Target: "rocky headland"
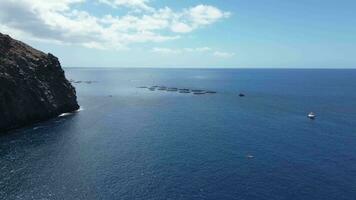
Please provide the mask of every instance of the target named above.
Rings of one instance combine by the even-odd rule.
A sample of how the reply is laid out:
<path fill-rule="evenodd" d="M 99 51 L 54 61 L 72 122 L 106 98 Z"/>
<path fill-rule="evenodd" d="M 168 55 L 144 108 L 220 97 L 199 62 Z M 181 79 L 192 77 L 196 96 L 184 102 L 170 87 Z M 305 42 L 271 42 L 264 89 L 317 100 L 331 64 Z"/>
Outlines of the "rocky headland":
<path fill-rule="evenodd" d="M 55 117 L 63 113 L 72 112 L 79 109 L 75 89 L 66 78 L 63 70 L 57 57 L 50 54 L 46 54 L 8 36 L 0 33 L 0 133 L 8 130 Z"/>

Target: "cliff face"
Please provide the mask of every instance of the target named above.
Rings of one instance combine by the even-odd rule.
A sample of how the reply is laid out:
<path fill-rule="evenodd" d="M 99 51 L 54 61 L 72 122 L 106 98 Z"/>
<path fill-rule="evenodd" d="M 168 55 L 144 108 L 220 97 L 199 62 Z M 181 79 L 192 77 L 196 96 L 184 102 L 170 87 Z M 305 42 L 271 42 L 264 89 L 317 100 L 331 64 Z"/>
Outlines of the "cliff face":
<path fill-rule="evenodd" d="M 58 60 L 55 56 L 41 52 L 19 41 L 15 40 L 8 36 L 0 33 L 0 132 L 25 125 L 55 117 L 62 113 L 74 111 L 80 108 L 77 102 L 75 89 L 65 77 L 64 73 Z"/>

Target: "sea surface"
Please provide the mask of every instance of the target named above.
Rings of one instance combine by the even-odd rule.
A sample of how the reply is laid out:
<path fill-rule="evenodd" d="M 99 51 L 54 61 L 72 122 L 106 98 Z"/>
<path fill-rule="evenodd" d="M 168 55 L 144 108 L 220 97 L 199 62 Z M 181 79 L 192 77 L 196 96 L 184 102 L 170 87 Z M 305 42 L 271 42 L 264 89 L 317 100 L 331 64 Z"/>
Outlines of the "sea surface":
<path fill-rule="evenodd" d="M 4 134 L 0 135 L 0 199 L 8 200 L 17 199 L 81 199 L 164 200 L 168 199 L 197 200 L 203 199 L 220 200 L 356 200 L 356 70 L 232 69 L 134 69 L 66 68 L 66 78 L 78 81 L 95 81 L 90 83 L 72 83 L 76 88 L 81 110 L 76 113 L 63 116 Z M 163 91 L 153 91 L 136 87 L 162 85 L 171 87 L 212 90 L 218 94 L 197 95 Z M 307 118 L 308 112 L 315 112 L 318 118 L 314 121 Z M 238 93 L 244 93 L 246 97 L 239 97 Z"/>

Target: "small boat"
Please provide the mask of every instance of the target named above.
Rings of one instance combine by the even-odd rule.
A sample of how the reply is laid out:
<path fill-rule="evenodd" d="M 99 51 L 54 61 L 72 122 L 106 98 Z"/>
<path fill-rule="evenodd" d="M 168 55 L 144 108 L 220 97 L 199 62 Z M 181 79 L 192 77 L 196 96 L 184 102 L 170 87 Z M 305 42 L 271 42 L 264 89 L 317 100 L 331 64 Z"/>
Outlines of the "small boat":
<path fill-rule="evenodd" d="M 250 159 L 254 158 L 254 156 L 250 154 L 248 154 L 247 153 L 246 158 Z"/>
<path fill-rule="evenodd" d="M 206 91 L 207 94 L 216 94 L 218 92 L 214 91 Z"/>
<path fill-rule="evenodd" d="M 245 94 L 241 93 L 240 92 L 239 97 L 245 97 Z"/>
<path fill-rule="evenodd" d="M 149 91 L 155 91 L 155 88 L 151 87 L 147 89 L 151 90 Z"/>
<path fill-rule="evenodd" d="M 308 115 L 308 118 L 313 119 L 317 118 L 316 117 L 316 115 L 312 112 L 311 111 Z"/>
<path fill-rule="evenodd" d="M 141 89 L 148 88 L 147 86 L 146 86 L 138 86 L 140 87 L 136 87 Z"/>

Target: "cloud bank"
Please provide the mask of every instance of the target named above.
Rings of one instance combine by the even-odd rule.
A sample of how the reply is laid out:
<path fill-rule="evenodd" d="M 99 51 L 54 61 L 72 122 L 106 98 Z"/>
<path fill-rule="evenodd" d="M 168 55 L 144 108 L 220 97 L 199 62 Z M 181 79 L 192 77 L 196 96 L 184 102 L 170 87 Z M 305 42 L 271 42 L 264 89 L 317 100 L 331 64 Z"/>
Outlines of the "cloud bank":
<path fill-rule="evenodd" d="M 222 51 L 217 51 L 212 48 L 208 47 L 189 48 L 168 48 L 156 47 L 151 49 L 151 52 L 155 53 L 166 54 L 174 54 L 193 53 L 208 53 L 216 57 L 223 58 L 230 58 L 234 56 L 236 54 L 234 53 Z"/>
<path fill-rule="evenodd" d="M 86 0 L 63 0 L 59 1 L 41 0 L 0 0 L 0 31 L 11 34 L 20 39 L 26 39 L 43 41 L 66 45 L 77 45 L 89 48 L 102 49 L 118 49 L 125 48 L 132 43 L 161 42 L 175 40 L 198 29 L 206 27 L 230 16 L 229 12 L 223 11 L 216 7 L 202 4 L 176 11 L 168 7 L 160 8 L 155 8 L 151 6 L 149 0 L 95 0 L 98 4 L 106 6 L 112 9 L 124 9 L 125 13 L 121 15 L 113 15 L 109 14 L 98 16 L 85 10 L 79 9 L 81 5 L 87 3 Z"/>
<path fill-rule="evenodd" d="M 215 51 L 213 54 L 214 56 L 222 58 L 229 58 L 234 56 L 235 54 L 236 53 L 225 52 L 219 51 Z"/>

